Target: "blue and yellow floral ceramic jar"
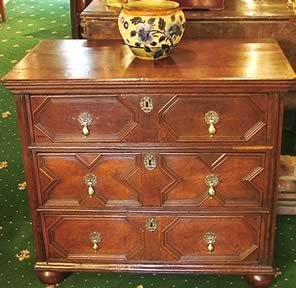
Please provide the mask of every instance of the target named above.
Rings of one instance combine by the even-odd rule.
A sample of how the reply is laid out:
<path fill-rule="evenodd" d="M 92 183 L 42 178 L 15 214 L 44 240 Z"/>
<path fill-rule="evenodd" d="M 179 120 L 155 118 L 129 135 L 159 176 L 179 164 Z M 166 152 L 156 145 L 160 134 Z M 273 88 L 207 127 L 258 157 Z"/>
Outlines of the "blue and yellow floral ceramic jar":
<path fill-rule="evenodd" d="M 142 0 L 127 3 L 123 5 L 123 8 L 119 16 L 118 23 L 120 33 L 124 40 L 136 57 L 146 60 L 157 60 L 169 56 L 173 49 L 181 39 L 185 29 L 185 17 L 177 2 L 161 0 Z"/>

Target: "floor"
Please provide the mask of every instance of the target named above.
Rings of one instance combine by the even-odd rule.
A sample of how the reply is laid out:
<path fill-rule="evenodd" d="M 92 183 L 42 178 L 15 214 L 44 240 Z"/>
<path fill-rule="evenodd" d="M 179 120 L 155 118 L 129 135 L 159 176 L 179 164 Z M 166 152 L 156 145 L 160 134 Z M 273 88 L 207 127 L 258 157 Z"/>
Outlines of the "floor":
<path fill-rule="evenodd" d="M 23 173 L 19 139 L 16 123 L 15 106 L 12 95 L 0 85 L 0 220 L 0 288 L 6 288 L 43 287 L 36 277 L 33 269 L 34 261 L 34 252 L 29 212 L 27 206 L 26 185 Z M 0 78 L 31 49 L 40 39 L 53 39 L 70 38 L 69 0 L 10 0 L 6 7 L 8 19 L 6 24 L 0 23 Z M 228 287 L 237 288 L 249 287 L 241 276 L 203 275 L 172 275 L 150 274 L 102 273 L 74 273 L 58 286 L 62 288 L 117 288 L 138 288 L 224 288 Z M 296 288 L 296 217 L 280 216 L 278 218 L 276 248 L 276 265 L 281 271 L 271 287 L 284 288 Z M 28 250 L 27 258 L 25 253 L 19 253 L 23 250 Z"/>

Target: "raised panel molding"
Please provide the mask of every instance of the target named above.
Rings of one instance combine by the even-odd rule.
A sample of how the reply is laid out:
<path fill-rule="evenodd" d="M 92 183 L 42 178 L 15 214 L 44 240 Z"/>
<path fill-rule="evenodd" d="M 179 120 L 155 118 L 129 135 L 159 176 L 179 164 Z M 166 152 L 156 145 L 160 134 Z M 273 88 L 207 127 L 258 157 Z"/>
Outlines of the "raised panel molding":
<path fill-rule="evenodd" d="M 205 95 L 175 95 L 159 112 L 160 124 L 163 129 L 177 141 L 210 141 L 212 142 L 216 140 L 230 142 L 247 142 L 261 131 L 265 136 L 260 138 L 259 142 L 266 143 L 266 136 L 267 114 L 268 110 L 267 103 L 267 96 L 261 95 L 260 99 L 264 97 L 264 100 L 258 100 L 258 105 L 255 98 L 248 95 L 240 95 L 239 97 L 231 95 L 205 97 Z M 212 139 L 208 135 L 208 126 L 205 122 L 204 115 L 207 111 L 218 109 L 219 119 L 217 125 L 217 133 Z M 248 115 L 248 119 L 240 119 L 242 115 Z M 226 110 L 225 107 L 232 107 L 232 110 Z M 237 115 L 237 111 L 240 111 L 241 115 Z M 186 118 L 188 114 L 192 117 Z M 240 120 L 244 122 L 239 123 Z"/>
<path fill-rule="evenodd" d="M 71 141 L 86 142 L 81 134 L 81 127 L 78 120 L 80 113 L 87 112 L 91 114 L 93 122 L 90 126 L 91 133 L 86 140 L 93 142 L 100 141 L 104 142 L 109 141 L 121 142 L 139 125 L 139 112 L 133 109 L 131 105 L 126 101 L 121 100 L 118 96 L 111 95 L 107 97 L 102 96 L 100 97 L 57 97 L 53 96 L 47 97 L 40 103 L 39 97 L 32 97 L 31 104 L 33 107 L 38 106 L 32 111 L 33 117 L 33 123 L 35 130 L 35 142 L 47 142 L 46 138 L 51 142 L 67 142 Z M 58 116 L 59 121 L 65 121 L 67 125 L 65 123 L 55 122 Z M 35 101 L 40 105 L 35 105 Z M 98 109 L 101 109 L 98 114 Z"/>
<path fill-rule="evenodd" d="M 163 206 L 172 206 L 189 205 L 198 207 L 201 206 L 249 206 L 258 207 L 262 204 L 263 194 L 266 189 L 265 168 L 265 158 L 264 154 L 246 154 L 240 155 L 238 154 L 214 153 L 199 154 L 195 153 L 187 153 L 185 154 L 162 154 L 162 165 L 160 169 L 169 176 L 173 180 L 161 190 L 161 201 Z M 204 180 L 206 176 L 212 174 L 219 176 L 219 184 L 215 187 L 216 193 L 213 197 L 208 195 L 208 189 Z"/>
<path fill-rule="evenodd" d="M 103 261 L 126 261 L 140 253 L 144 248 L 144 231 L 142 227 L 144 225 L 139 226 L 133 223 L 133 217 L 130 219 L 126 216 L 82 217 L 84 216 L 55 216 L 56 220 L 45 230 L 48 235 L 49 243 L 48 257 L 52 259 L 52 255 L 60 255 L 62 258 L 70 260 L 81 259 L 99 259 Z M 102 240 L 100 244 L 101 247 L 96 252 L 92 248 L 92 244 L 89 238 L 89 234 L 94 231 L 102 233 Z M 105 244 L 113 250 L 118 251 L 118 253 L 107 253 L 103 251 L 109 251 L 104 248 Z M 107 225 L 100 224 L 100 222 L 106 222 Z M 77 244 L 71 245 L 75 242 L 79 242 Z M 81 228 L 77 231 L 77 227 Z M 110 239 L 106 238 L 110 235 Z M 116 234 L 116 237 L 111 236 Z"/>
<path fill-rule="evenodd" d="M 76 154 L 38 154 L 40 193 L 43 198 L 42 203 L 46 205 L 71 206 L 90 207 L 111 206 L 122 205 L 141 206 L 142 200 L 141 186 L 140 159 L 139 154 L 119 154 L 106 153 L 102 154 L 88 153 L 78 153 Z M 97 183 L 94 188 L 96 193 L 90 200 L 84 178 L 87 173 L 94 173 L 97 178 Z M 121 198 L 119 195 L 117 190 L 121 190 Z M 116 169 L 112 168 L 116 165 Z"/>
<path fill-rule="evenodd" d="M 169 252 L 177 261 L 190 262 L 197 262 L 201 261 L 214 262 L 226 261 L 237 262 L 249 261 L 254 263 L 258 261 L 259 253 L 258 249 L 260 236 L 258 232 L 259 226 L 257 230 L 243 217 L 225 217 L 221 216 L 218 218 L 207 217 L 179 216 L 169 223 L 162 231 L 162 248 Z M 207 252 L 207 244 L 204 240 L 204 234 L 207 232 L 214 232 L 217 237 L 214 244 L 215 248 L 213 253 Z M 244 239 L 239 238 L 244 235 Z M 233 244 L 233 250 L 231 246 Z"/>

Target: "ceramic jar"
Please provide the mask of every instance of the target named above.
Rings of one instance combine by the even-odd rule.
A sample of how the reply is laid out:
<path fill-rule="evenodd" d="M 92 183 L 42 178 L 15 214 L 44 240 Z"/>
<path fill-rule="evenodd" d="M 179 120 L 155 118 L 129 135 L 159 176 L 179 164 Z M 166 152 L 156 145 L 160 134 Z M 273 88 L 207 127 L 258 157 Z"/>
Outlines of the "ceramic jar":
<path fill-rule="evenodd" d="M 173 49 L 181 39 L 184 32 L 186 19 L 183 12 L 180 8 L 178 2 L 155 0 L 151 1 L 147 0 L 141 0 L 127 3 L 123 5 L 123 8 L 119 16 L 118 21 L 119 30 L 122 37 L 136 57 L 146 60 L 157 60 L 169 56 Z"/>

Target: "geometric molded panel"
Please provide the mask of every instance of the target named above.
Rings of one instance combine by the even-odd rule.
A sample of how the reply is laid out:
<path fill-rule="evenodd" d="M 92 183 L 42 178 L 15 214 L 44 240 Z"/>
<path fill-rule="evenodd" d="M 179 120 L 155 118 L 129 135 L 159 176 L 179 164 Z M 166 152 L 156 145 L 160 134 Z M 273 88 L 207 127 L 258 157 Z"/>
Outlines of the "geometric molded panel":
<path fill-rule="evenodd" d="M 159 113 L 160 120 L 160 124 L 165 131 L 169 134 L 177 141 L 200 141 L 215 142 L 219 141 L 228 142 L 250 142 L 260 144 L 266 143 L 266 132 L 268 109 L 268 100 L 267 95 L 242 95 L 238 96 L 232 95 L 203 95 L 178 95 L 173 98 L 163 107 Z M 215 124 L 216 132 L 214 137 L 210 137 L 208 132 L 209 126 L 206 122 L 204 116 L 209 111 L 215 111 L 219 117 L 219 121 Z"/>
<path fill-rule="evenodd" d="M 139 165 L 139 154 L 131 153 L 99 153 L 46 153 L 37 154 L 39 183 L 38 187 L 42 200 L 42 204 L 49 206 L 54 206 L 90 208 L 94 208 L 110 206 L 141 206 L 142 201 L 141 182 L 141 175 Z M 91 198 L 88 193 L 88 187 L 85 182 L 85 176 L 90 173 L 96 176 L 96 183 L 93 187 L 95 193 Z"/>
<path fill-rule="evenodd" d="M 122 101 L 120 97 L 112 95 L 108 95 L 108 97 L 100 96 L 93 97 L 93 96 L 86 97 L 76 96 L 67 97 L 65 96 L 61 97 L 53 96 L 40 98 L 36 96 L 31 96 L 31 104 L 33 112 L 34 137 L 36 142 L 121 142 L 138 126 L 138 112 L 133 110 L 126 102 Z M 86 112 L 93 118 L 88 127 L 90 132 L 86 139 L 82 134 L 82 127 L 78 119 L 80 114 Z"/>
<path fill-rule="evenodd" d="M 253 263 L 258 262 L 259 252 L 260 227 L 261 217 L 257 216 L 252 218 L 236 216 L 227 217 L 222 216 L 204 217 L 193 216 L 183 217 L 181 216 L 176 218 L 168 225 L 163 230 L 163 249 L 167 250 L 177 261 L 191 262 L 189 261 L 200 262 L 204 261 L 211 262 L 248 262 Z M 204 239 L 204 235 L 209 232 L 213 233 L 217 236 L 214 244 L 214 251 L 209 253 L 207 244 Z"/>
<path fill-rule="evenodd" d="M 170 184 L 164 187 L 161 192 L 161 200 L 162 206 L 183 206 L 206 207 L 217 207 L 221 206 L 226 207 L 262 207 L 263 196 L 267 189 L 268 178 L 265 167 L 265 153 L 161 153 L 161 160 L 162 165 L 159 169 L 163 171 L 173 179 Z M 205 180 L 210 175 L 214 175 L 219 179 L 218 183 L 215 187 L 215 195 L 209 195 L 209 186 L 206 185 Z"/>
<path fill-rule="evenodd" d="M 47 248 L 48 250 L 48 259 L 61 258 L 68 260 L 77 260 L 82 259 L 86 260 L 115 261 L 126 261 L 136 256 L 144 248 L 143 225 L 141 220 L 135 217 L 117 216 L 83 216 L 55 216 L 50 221 L 52 222 L 47 229 L 49 243 Z M 89 237 L 92 232 L 96 232 L 101 234 L 102 238 L 97 251 L 93 250 L 93 245 Z"/>

